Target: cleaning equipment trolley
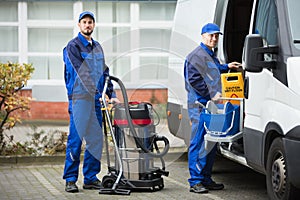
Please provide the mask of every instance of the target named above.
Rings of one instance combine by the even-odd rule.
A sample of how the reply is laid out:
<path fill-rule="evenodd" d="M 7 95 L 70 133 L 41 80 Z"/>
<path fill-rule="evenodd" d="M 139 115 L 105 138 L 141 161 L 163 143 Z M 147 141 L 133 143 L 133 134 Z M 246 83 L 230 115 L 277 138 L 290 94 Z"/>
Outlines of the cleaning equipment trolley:
<path fill-rule="evenodd" d="M 221 104 L 216 104 L 212 101 L 209 101 L 202 111 L 202 116 L 204 120 L 204 127 L 207 133 L 204 137 L 205 142 L 207 147 L 207 142 L 214 142 L 223 143 L 221 142 L 229 143 L 229 150 L 233 142 L 236 141 L 242 137 L 243 121 L 243 112 L 244 108 L 243 103 L 243 98 L 224 98 L 219 98 L 225 103 Z M 239 103 L 239 105 L 231 104 L 232 100 Z"/>
<path fill-rule="evenodd" d="M 103 123 L 108 169 L 108 174 L 103 177 L 102 182 L 102 187 L 99 192 L 101 194 L 118 194 L 129 195 L 132 190 L 138 191 L 145 190 L 149 190 L 154 191 L 163 189 L 164 185 L 162 176 L 168 176 L 169 172 L 165 171 L 165 164 L 163 157 L 169 151 L 169 143 L 168 139 L 155 133 L 155 126 L 153 116 L 156 113 L 151 104 L 143 102 L 128 102 L 128 99 L 125 88 L 121 80 L 110 75 L 106 80 L 102 96 Z M 105 93 L 109 79 L 118 83 L 122 93 L 124 103 L 115 104 L 110 110 L 108 109 L 107 102 L 105 98 Z M 110 155 L 108 137 L 110 132 L 114 149 L 114 156 Z M 161 163 L 161 168 L 153 166 L 155 157 L 159 159 Z M 158 147 L 158 142 L 163 143 L 164 144 L 162 150 Z M 110 161 L 110 160 L 113 156 L 114 161 L 114 167 Z"/>

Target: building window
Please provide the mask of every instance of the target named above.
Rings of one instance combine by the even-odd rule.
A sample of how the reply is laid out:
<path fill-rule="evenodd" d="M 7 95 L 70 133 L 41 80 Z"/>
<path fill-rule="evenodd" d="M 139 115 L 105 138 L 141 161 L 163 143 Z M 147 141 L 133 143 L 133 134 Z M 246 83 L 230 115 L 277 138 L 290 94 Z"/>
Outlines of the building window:
<path fill-rule="evenodd" d="M 82 1 L 47 1 L 0 1 L 0 62 L 8 62 L 6 61 L 32 63 L 35 69 L 32 80 L 43 80 L 51 82 L 51 80 L 61 80 L 63 83 L 63 67 L 62 52 L 68 41 L 77 36 L 78 31 L 77 22 L 79 13 L 86 10 L 92 11 L 95 15 L 96 19 L 96 27 L 93 34 L 93 38 L 102 44 L 104 51 L 106 62 L 109 67 L 112 74 L 120 78 L 133 87 L 137 86 L 145 81 L 151 80 L 160 82 L 167 81 L 168 71 L 166 67 L 168 62 L 168 52 L 173 21 L 173 17 L 176 5 L 176 1 L 142 2 L 144 1 Z"/>
<path fill-rule="evenodd" d="M 64 67 L 62 59 L 62 52 L 64 47 L 71 38 L 73 38 L 73 30 L 74 26 L 73 17 L 73 7 L 74 3 L 69 1 L 61 2 L 54 1 L 50 2 L 41 2 L 35 1 L 33 2 L 27 2 L 27 18 L 28 22 L 27 31 L 27 41 L 28 63 L 32 63 L 35 70 L 32 76 L 32 80 L 52 80 L 56 79 L 63 80 L 63 75 Z M 66 22 L 68 23 L 61 23 Z"/>
<path fill-rule="evenodd" d="M 140 32 L 140 46 L 141 48 L 148 47 L 146 48 L 151 48 L 156 51 L 167 51 L 169 48 L 170 42 L 171 30 L 169 29 L 141 29 Z"/>
<path fill-rule="evenodd" d="M 18 27 L 0 27 L 0 52 L 17 52 L 18 50 Z"/>
<path fill-rule="evenodd" d="M 115 2 L 84 2 L 83 5 L 83 10 L 87 10 L 91 11 L 95 14 L 97 23 L 126 23 L 130 22 L 130 3 L 126 2 L 125 3 Z"/>
<path fill-rule="evenodd" d="M 11 56 L 0 56 L 0 61 L 1 63 L 14 62 L 14 63 L 18 62 L 18 58 L 16 55 L 15 57 Z"/>
<path fill-rule="evenodd" d="M 52 2 L 28 2 L 28 19 L 31 20 L 72 20 L 73 18 L 73 3 L 71 2 L 62 2 L 54 1 Z"/>
<path fill-rule="evenodd" d="M 18 20 L 18 3 L 16 2 L 1 2 L 0 5 L 0 22 L 17 22 Z"/>
<path fill-rule="evenodd" d="M 36 70 L 34 72 L 32 79 L 63 79 L 63 62 L 61 57 L 63 48 L 67 44 L 68 40 L 73 37 L 72 29 L 64 29 L 42 28 L 29 28 L 28 31 L 28 55 L 35 55 L 29 57 L 29 62 L 32 63 Z M 55 54 L 48 54 L 53 53 Z"/>
<path fill-rule="evenodd" d="M 151 57 L 150 56 L 146 57 L 141 57 L 141 61 L 140 63 L 141 67 L 139 69 L 139 75 L 141 79 L 146 80 L 160 80 L 167 79 L 168 65 L 168 57 L 159 57 L 155 56 Z"/>
<path fill-rule="evenodd" d="M 63 47 L 67 44 L 68 40 L 70 40 L 73 36 L 73 30 L 71 29 L 65 29 L 45 28 L 29 28 L 28 31 L 28 51 L 31 52 L 62 52 Z"/>
<path fill-rule="evenodd" d="M 152 20 L 150 21 L 157 20 L 169 20 L 169 21 L 173 20 L 176 4 L 174 3 L 156 3 L 151 2 L 147 3 L 140 3 L 140 20 Z"/>
<path fill-rule="evenodd" d="M 37 79 L 42 80 L 49 80 L 54 79 L 63 80 L 64 76 L 63 77 L 64 67 L 62 60 L 62 58 L 58 56 L 37 56 L 39 57 L 30 56 L 28 60 L 30 64 L 31 63 L 32 63 L 35 70 L 32 76 L 32 79 L 35 80 Z"/>
<path fill-rule="evenodd" d="M 16 2 L 1 2 L 0 5 L 0 58 L 0 62 L 6 63 L 7 61 L 16 62 L 18 61 L 17 51 L 18 53 L 18 32 L 19 34 L 17 22 L 18 20 L 18 3 Z"/>
<path fill-rule="evenodd" d="M 127 27 L 95 27 L 95 32 L 93 36 L 95 39 L 99 41 L 104 48 L 105 52 L 114 53 L 121 53 L 128 50 L 129 47 L 130 49 L 130 32 L 129 34 L 130 29 Z"/>
<path fill-rule="evenodd" d="M 124 82 L 130 82 L 132 77 L 131 74 L 132 74 L 131 63 L 130 56 L 126 55 L 125 56 L 119 57 L 116 59 L 110 59 L 111 61 L 110 66 L 111 70 L 112 68 L 111 73 L 119 78 Z"/>

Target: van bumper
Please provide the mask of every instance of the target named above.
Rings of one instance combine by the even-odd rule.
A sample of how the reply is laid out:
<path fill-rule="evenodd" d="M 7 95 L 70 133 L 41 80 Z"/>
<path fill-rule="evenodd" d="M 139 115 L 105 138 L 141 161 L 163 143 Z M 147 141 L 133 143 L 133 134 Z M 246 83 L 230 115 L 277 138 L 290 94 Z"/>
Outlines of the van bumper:
<path fill-rule="evenodd" d="M 300 140 L 295 138 L 291 139 L 292 138 L 283 138 L 283 142 L 286 153 L 286 157 L 287 167 L 289 175 L 290 183 L 291 181 L 292 185 L 298 188 L 300 188 L 300 161 L 299 157 L 300 147 Z"/>

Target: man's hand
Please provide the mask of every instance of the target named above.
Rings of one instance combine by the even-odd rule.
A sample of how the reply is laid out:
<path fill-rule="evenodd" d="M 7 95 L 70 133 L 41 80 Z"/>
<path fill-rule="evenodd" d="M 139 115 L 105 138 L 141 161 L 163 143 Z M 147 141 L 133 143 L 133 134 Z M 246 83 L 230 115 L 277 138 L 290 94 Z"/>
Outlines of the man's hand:
<path fill-rule="evenodd" d="M 119 103 L 120 103 L 120 100 L 117 98 L 111 98 L 110 101 L 112 104 Z"/>
<path fill-rule="evenodd" d="M 228 67 L 231 69 L 239 69 L 237 68 L 242 67 L 242 64 L 238 62 L 232 62 L 228 64 Z"/>
<path fill-rule="evenodd" d="M 108 99 L 108 97 L 106 94 L 105 98 L 106 104 L 110 104 L 121 103 L 119 99 L 118 98 L 114 98 Z M 99 101 L 102 102 L 102 98 L 99 98 Z"/>
<path fill-rule="evenodd" d="M 213 96 L 211 100 L 215 102 L 219 100 L 222 96 L 220 92 L 217 92 L 214 97 Z"/>

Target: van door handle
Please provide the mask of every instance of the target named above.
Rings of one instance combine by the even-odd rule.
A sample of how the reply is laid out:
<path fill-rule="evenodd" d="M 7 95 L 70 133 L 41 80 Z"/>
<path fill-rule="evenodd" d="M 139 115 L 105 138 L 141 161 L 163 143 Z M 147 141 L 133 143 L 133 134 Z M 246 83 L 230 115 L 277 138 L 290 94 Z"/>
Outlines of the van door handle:
<path fill-rule="evenodd" d="M 247 77 L 245 77 L 244 84 L 244 98 L 248 99 L 248 97 L 249 93 L 248 95 L 249 89 L 249 78 Z"/>

